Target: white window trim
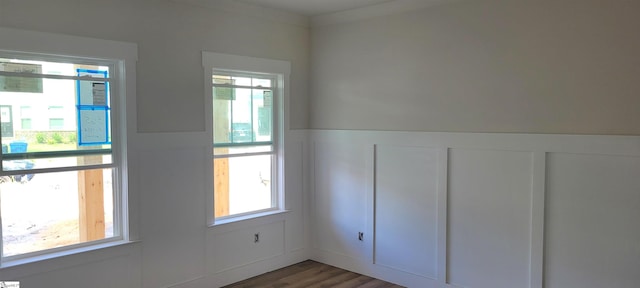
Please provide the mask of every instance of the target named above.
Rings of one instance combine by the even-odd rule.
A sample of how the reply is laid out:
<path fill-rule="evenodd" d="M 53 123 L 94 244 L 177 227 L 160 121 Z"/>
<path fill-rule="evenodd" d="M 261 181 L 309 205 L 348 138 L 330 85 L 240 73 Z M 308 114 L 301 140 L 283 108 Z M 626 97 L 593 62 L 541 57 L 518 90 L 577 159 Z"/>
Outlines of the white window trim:
<path fill-rule="evenodd" d="M 91 59 L 97 63 L 106 59 L 110 61 L 117 60 L 118 64 L 112 72 L 113 77 L 112 82 L 116 83 L 124 81 L 123 85 L 114 85 L 112 106 L 115 111 L 122 111 L 111 115 L 113 141 L 112 146 L 114 162 L 120 171 L 118 179 L 114 179 L 114 185 L 119 186 L 120 193 L 114 194 L 114 200 L 120 204 L 120 211 L 116 211 L 115 220 L 122 225 L 121 229 L 122 237 L 111 241 L 96 241 L 72 245 L 39 252 L 27 253 L 25 257 L 10 256 L 8 261 L 0 261 L 0 268 L 15 266 L 94 250 L 129 243 L 138 238 L 137 227 L 131 224 L 136 223 L 138 216 L 130 207 L 137 206 L 129 200 L 136 198 L 130 196 L 128 172 L 129 160 L 127 156 L 127 147 L 132 147 L 132 135 L 137 130 L 136 113 L 136 78 L 137 44 L 57 34 L 6 28 L 0 27 L 0 51 L 7 53 L 38 55 L 43 55 L 45 61 L 51 61 L 78 58 Z"/>
<path fill-rule="evenodd" d="M 275 209 L 264 210 L 240 214 L 236 216 L 232 215 L 216 220 L 214 216 L 214 192 L 213 181 L 207 181 L 207 222 L 209 226 L 220 225 L 274 214 L 286 211 L 285 202 L 285 186 L 284 147 L 288 126 L 287 120 L 288 110 L 289 88 L 291 64 L 286 61 L 251 57 L 203 51 L 202 56 L 204 73 L 205 114 L 207 119 L 206 124 L 206 132 L 210 147 L 209 152 L 213 156 L 213 101 L 212 78 L 214 69 L 227 71 L 272 74 L 277 76 L 279 90 L 274 94 L 274 119 L 277 123 L 273 128 L 273 134 L 275 162 L 275 190 L 277 194 L 277 202 Z M 207 175 L 213 175 L 213 161 L 207 161 Z"/>

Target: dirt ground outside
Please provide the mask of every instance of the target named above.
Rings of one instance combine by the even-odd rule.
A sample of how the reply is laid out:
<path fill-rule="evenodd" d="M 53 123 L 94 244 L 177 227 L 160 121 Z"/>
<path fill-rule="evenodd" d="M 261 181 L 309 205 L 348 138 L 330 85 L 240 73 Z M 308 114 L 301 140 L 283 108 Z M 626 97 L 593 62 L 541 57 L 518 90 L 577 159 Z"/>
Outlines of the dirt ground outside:
<path fill-rule="evenodd" d="M 8 256 L 37 251 L 79 243 L 79 225 L 78 182 L 77 177 L 78 173 L 73 172 L 38 174 L 27 183 L 12 182 L 0 184 L 0 213 L 2 224 L 2 235 L 3 255 Z M 113 236 L 113 211 L 111 187 L 111 178 L 108 174 L 104 181 L 105 187 L 105 215 L 106 237 Z"/>

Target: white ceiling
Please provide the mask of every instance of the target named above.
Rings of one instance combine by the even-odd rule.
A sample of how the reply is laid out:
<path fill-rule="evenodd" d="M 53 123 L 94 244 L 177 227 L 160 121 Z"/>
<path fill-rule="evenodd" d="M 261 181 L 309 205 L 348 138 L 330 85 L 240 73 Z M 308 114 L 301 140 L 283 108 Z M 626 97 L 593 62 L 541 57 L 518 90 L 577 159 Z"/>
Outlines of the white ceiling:
<path fill-rule="evenodd" d="M 364 7 L 377 4 L 396 1 L 394 0 L 235 0 L 235 1 L 244 3 L 287 11 L 308 16 L 315 16 Z"/>

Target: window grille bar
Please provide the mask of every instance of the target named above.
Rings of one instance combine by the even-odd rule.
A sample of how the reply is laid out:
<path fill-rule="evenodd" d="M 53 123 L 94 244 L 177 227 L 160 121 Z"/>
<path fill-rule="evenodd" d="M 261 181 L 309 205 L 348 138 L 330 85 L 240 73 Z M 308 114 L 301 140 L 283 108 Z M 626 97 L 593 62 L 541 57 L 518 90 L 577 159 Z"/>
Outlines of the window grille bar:
<path fill-rule="evenodd" d="M 225 148 L 234 147 L 232 148 L 241 147 L 262 146 L 268 146 L 273 145 L 273 141 L 265 141 L 263 142 L 253 142 L 233 143 L 214 143 L 214 148 Z"/>
<path fill-rule="evenodd" d="M 59 172 L 74 172 L 87 170 L 108 169 L 113 169 L 117 168 L 116 164 L 112 163 L 107 164 L 99 164 L 76 166 L 66 166 L 50 168 L 35 168 L 22 170 L 18 170 L 2 171 L 1 174 L 3 176 L 11 176 L 29 174 L 37 174 Z"/>
<path fill-rule="evenodd" d="M 57 79 L 66 80 L 77 80 L 96 81 L 100 81 L 109 82 L 111 78 L 98 77 L 84 76 L 70 76 L 62 75 L 44 74 L 28 73 L 16 72 L 0 71 L 0 76 L 18 77 L 29 78 Z"/>
<path fill-rule="evenodd" d="M 215 159 L 232 158 L 241 157 L 256 156 L 269 155 L 273 155 L 277 154 L 273 151 L 267 151 L 265 152 L 254 152 L 242 153 L 230 154 L 226 154 L 214 155 L 213 158 Z"/>
<path fill-rule="evenodd" d="M 6 153 L 2 155 L 2 160 L 18 160 L 29 159 L 52 158 L 70 157 L 77 156 L 102 155 L 107 155 L 112 153 L 112 149 L 95 149 L 93 150 L 76 150 L 62 151 L 40 152 L 14 153 Z"/>

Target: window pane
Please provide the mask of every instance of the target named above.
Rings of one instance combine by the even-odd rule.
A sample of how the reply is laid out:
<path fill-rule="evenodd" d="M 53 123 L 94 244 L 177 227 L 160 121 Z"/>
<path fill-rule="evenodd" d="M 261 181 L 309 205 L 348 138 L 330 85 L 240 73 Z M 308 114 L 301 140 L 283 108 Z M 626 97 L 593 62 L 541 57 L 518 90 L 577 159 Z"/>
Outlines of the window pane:
<path fill-rule="evenodd" d="M 26 93 L 22 91 L 0 91 L 0 103 L 3 109 L 2 128 L 2 153 L 30 153 L 110 149 L 111 145 L 110 101 L 108 93 L 108 83 L 101 81 L 53 79 L 43 79 L 42 92 L 36 93 Z M 39 62 L 42 66 L 43 73 L 49 72 L 53 73 L 89 76 L 106 75 L 108 70 L 106 67 Z M 22 157 L 32 159 L 42 157 L 46 158 L 47 167 L 68 167 L 73 165 L 66 162 L 57 160 L 60 166 L 51 165 L 56 162 L 50 158 L 56 156 L 50 153 L 46 157 L 33 154 Z M 76 161 L 85 158 L 72 156 L 78 165 L 87 165 L 82 161 Z M 60 154 L 58 158 L 70 158 Z M 111 162 L 99 163 L 93 162 L 91 164 L 105 164 Z M 87 69 L 102 69 L 96 71 Z"/>
<path fill-rule="evenodd" d="M 271 84 L 272 80 L 270 79 L 265 79 L 253 78 L 252 86 L 255 87 L 259 87 L 268 88 L 272 87 Z"/>
<path fill-rule="evenodd" d="M 100 169 L 96 170 L 17 175 L 13 176 L 2 176 L 0 180 L 0 196 L 3 238 L 3 256 L 9 256 L 107 238 L 120 235 L 114 229 L 113 221 L 114 217 L 112 181 L 112 169 Z"/>
<path fill-rule="evenodd" d="M 252 89 L 234 89 L 236 97 L 232 102 L 231 113 L 231 135 L 230 139 L 232 143 L 253 142 L 253 138 L 251 110 L 252 101 L 251 94 Z"/>
<path fill-rule="evenodd" d="M 252 83 L 251 78 L 245 77 L 232 77 L 232 81 L 234 85 L 243 86 L 251 86 Z"/>
<path fill-rule="evenodd" d="M 213 111 L 214 125 L 214 144 L 226 144 L 260 142 L 272 142 L 273 94 L 272 90 L 258 89 L 237 88 L 219 87 L 214 87 Z"/>
<path fill-rule="evenodd" d="M 252 156 L 214 159 L 214 184 L 215 206 L 215 217 L 221 217 L 273 208 L 272 181 L 271 177 L 272 161 L 272 155 L 262 155 L 258 156 Z"/>
<path fill-rule="evenodd" d="M 52 130 L 63 130 L 64 128 L 64 119 L 62 118 L 50 118 L 49 121 L 49 129 Z"/>
<path fill-rule="evenodd" d="M 45 61 L 30 60 L 18 59 L 0 58 L 0 71 L 26 73 L 55 75 L 72 76 L 77 76 L 76 68 L 79 68 L 89 70 L 104 70 L 108 71 L 108 67 L 101 66 L 72 63 Z M 34 80 L 38 78 L 30 78 Z"/>
<path fill-rule="evenodd" d="M 263 145 L 257 146 L 251 146 L 229 147 L 214 147 L 214 155 L 232 155 L 239 154 L 258 153 L 273 152 L 273 145 Z"/>
<path fill-rule="evenodd" d="M 31 126 L 31 119 L 27 118 L 23 118 L 21 121 L 21 129 L 25 130 L 29 130 L 32 129 Z"/>

